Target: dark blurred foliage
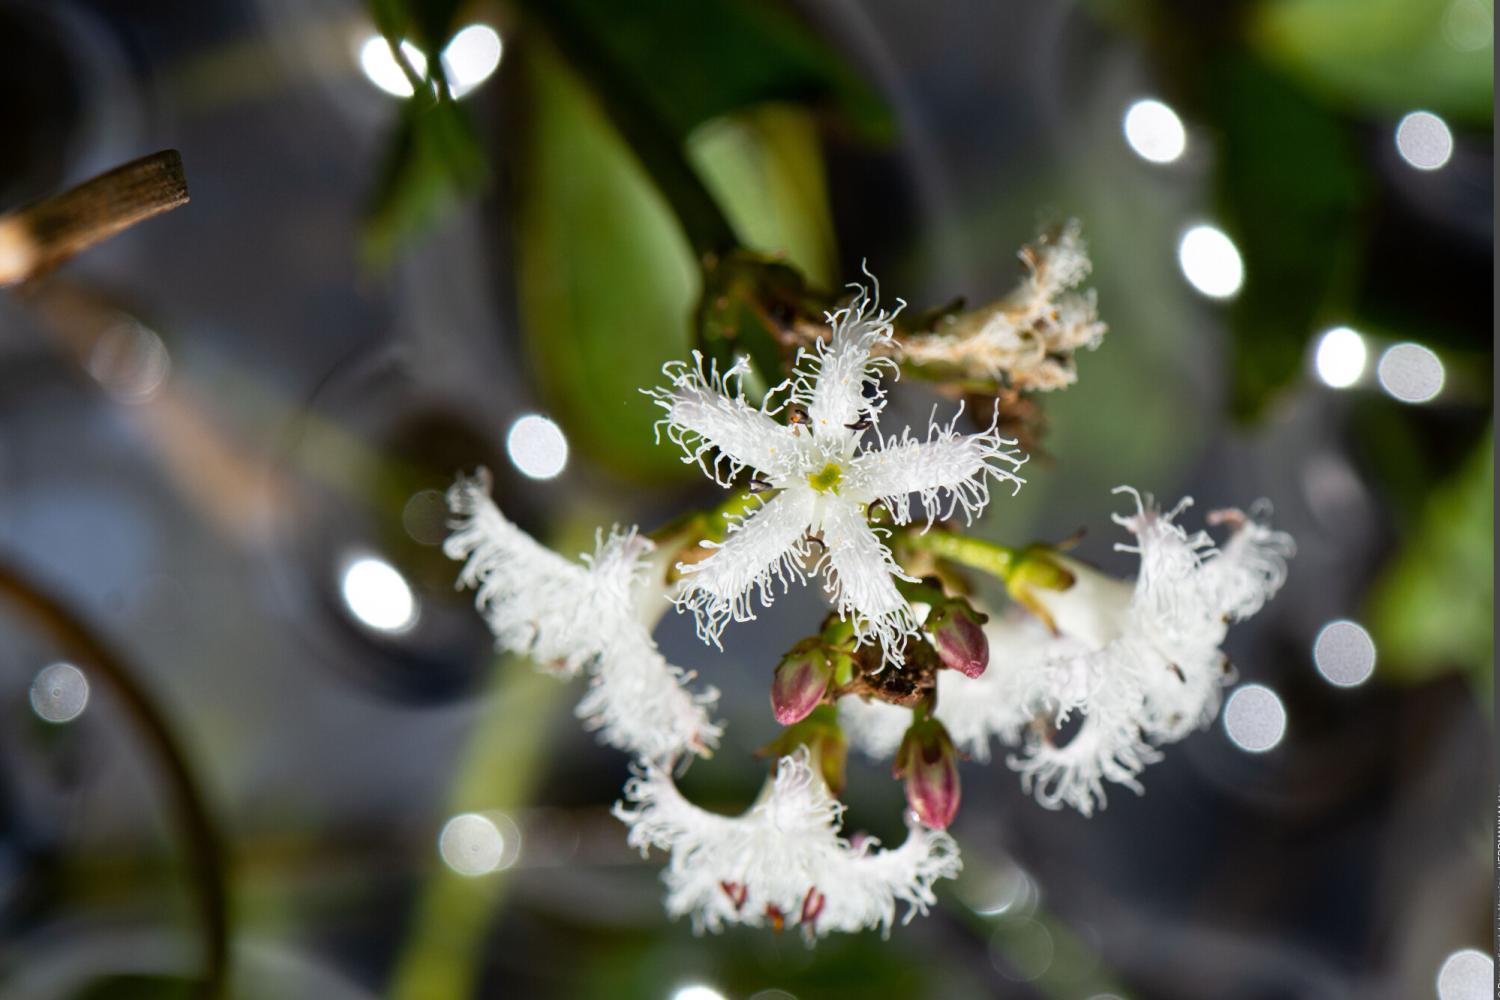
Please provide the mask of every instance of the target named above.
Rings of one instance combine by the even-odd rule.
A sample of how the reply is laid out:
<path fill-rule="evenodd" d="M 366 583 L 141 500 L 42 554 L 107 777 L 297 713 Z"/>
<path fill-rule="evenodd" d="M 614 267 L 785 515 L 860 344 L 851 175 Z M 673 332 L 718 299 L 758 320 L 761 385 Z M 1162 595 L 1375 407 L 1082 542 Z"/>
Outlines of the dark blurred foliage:
<path fill-rule="evenodd" d="M 70 651 L 15 604 L 4 605 L 0 683 L 0 996 L 122 998 L 198 991 L 205 943 L 189 843 L 142 720 L 162 719 L 216 824 L 231 898 L 232 995 L 251 997 L 669 996 L 696 982 L 728 995 L 1229 998 L 1429 996 L 1444 956 L 1491 940 L 1493 9 L 1482 0 L 1096 0 L 1092 2 L 659 0 L 229 0 L 213 3 L 0 0 L 0 211 L 49 194 L 154 148 L 180 148 L 194 200 L 0 300 L 0 563 L 58 596 L 111 644 L 151 701 L 144 715 L 91 663 L 88 709 L 65 726 L 44 722 L 30 704 L 37 671 Z M 1301 548 L 1285 593 L 1230 640 L 1239 675 L 1277 689 L 1290 716 L 1286 741 L 1265 756 L 1241 753 L 1218 726 L 1181 744 L 1094 820 L 1040 810 L 1001 763 L 964 767 L 963 875 L 934 915 L 893 932 L 821 942 L 743 931 L 703 940 L 663 916 L 655 866 L 633 855 L 609 813 L 628 764 L 576 730 L 567 686 L 489 654 L 489 639 L 441 552 L 441 492 L 456 472 L 487 464 L 508 515 L 571 553 L 611 520 L 653 526 L 715 495 L 652 436 L 653 407 L 635 391 L 693 345 L 774 364 L 776 331 L 868 267 L 915 312 L 1006 291 L 1038 223 L 1082 218 L 1109 334 L 1068 391 L 1039 398 L 1049 431 L 1019 498 L 998 502 L 982 531 L 1003 540 L 1059 539 L 1088 524 L 1081 555 L 1118 571 L 1107 488 L 1122 482 L 1216 506 L 1268 497 Z M 712 657 L 676 617 L 659 630 L 665 652 L 724 689 L 727 745 L 683 780 L 695 800 L 732 812 L 752 800 L 764 770 L 750 752 L 774 736 L 765 689 L 779 653 L 822 616 L 812 599 L 783 602 Z M 1439 352 L 1447 382 L 1430 404 L 1400 404 L 1372 378 L 1339 392 L 1311 374 L 1318 334 L 1336 324 L 1361 330 L 1371 347 L 1411 340 Z M 371 86 L 358 54 L 380 31 L 431 55 L 472 22 L 494 25 L 505 46 L 495 75 L 460 100 L 437 58 L 404 101 Z M 1197 220 L 1222 227 L 1244 255 L 1245 285 L 1231 302 L 1204 301 L 1177 271 L 1177 235 Z M 368 553 L 399 569 L 421 613 L 406 630 L 373 630 L 349 611 L 345 570 Z M 521 846 L 506 871 L 469 879 L 445 867 L 434 845 L 448 816 L 484 811 Z M 1313 669 L 1313 637 L 1337 617 L 1366 624 L 1380 654 L 1368 685 L 1334 689 Z M 1134 157 L 1119 130 L 1125 107 L 1148 94 L 1173 105 L 1189 125 L 1187 154 L 1164 167 Z M 506 457 L 506 429 L 534 409 L 562 425 L 573 459 L 559 479 L 532 482 Z M 878 767 L 851 759 L 846 797 L 853 825 L 895 836 L 901 791 Z M 1418 107 L 1445 117 L 1456 145 L 1442 170 L 1414 171 L 1391 142 L 1397 120 Z"/>

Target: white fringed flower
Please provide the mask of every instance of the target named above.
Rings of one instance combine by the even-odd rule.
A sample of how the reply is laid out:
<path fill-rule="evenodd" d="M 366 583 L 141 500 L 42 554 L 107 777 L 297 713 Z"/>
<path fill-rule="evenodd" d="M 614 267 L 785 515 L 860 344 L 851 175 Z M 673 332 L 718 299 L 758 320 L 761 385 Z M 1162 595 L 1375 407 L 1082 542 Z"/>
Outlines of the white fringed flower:
<path fill-rule="evenodd" d="M 650 393 L 667 413 L 659 427 L 724 487 L 746 467 L 777 493 L 731 527 L 727 539 L 706 559 L 680 567 L 685 577 L 677 604 L 696 613 L 700 637 L 716 643 L 726 622 L 752 620 L 754 595 L 769 606 L 777 581 L 784 587 L 822 573 L 826 591 L 841 616 L 854 619 L 859 641 L 877 641 L 889 662 L 897 659 L 904 637 L 917 629 L 911 608 L 895 587 L 895 578 L 905 578 L 867 515 L 869 505 L 882 501 L 898 524 L 912 518 L 910 494 L 917 493 L 926 517 L 977 516 L 989 501 L 989 479 L 1022 485 L 1014 470 L 1024 462 L 1013 441 L 1001 438 L 995 426 L 971 435 L 934 421 L 925 440 L 914 439 L 909 431 L 860 450 L 865 430 L 875 428 L 885 400 L 878 377 L 881 367 L 895 369 L 889 358 L 871 356 L 875 347 L 890 343 L 892 315 L 879 309 L 873 293 L 860 287 L 850 306 L 828 315 L 832 337 L 799 354 L 793 378 L 772 392 L 759 408 L 748 403 L 741 390 L 742 364 L 721 375 L 695 353 L 693 362 L 666 365 L 670 385 Z M 788 424 L 773 418 L 787 408 Z"/>
<path fill-rule="evenodd" d="M 1049 234 L 1020 252 L 1028 274 L 1006 299 L 953 318 L 930 334 L 906 339 L 900 346 L 899 358 L 916 364 L 955 367 L 976 377 L 987 377 L 1015 389 L 1050 390 L 1066 387 L 1077 380 L 1072 357 L 1077 350 L 1095 348 L 1108 328 L 1099 321 L 1095 293 L 1075 290 L 1092 269 L 1077 221 L 1072 221 L 1053 234 Z"/>
<path fill-rule="evenodd" d="M 1076 582 L 1066 591 L 1036 589 L 1032 593 L 1058 629 L 1054 636 L 1037 623 L 994 618 L 985 628 L 990 647 L 990 668 L 977 679 L 952 671 L 939 672 L 935 714 L 961 749 L 980 761 L 989 759 L 991 738 L 1022 749 L 1007 760 L 1021 775 L 1023 786 L 1048 808 L 1070 805 L 1086 815 L 1106 804 L 1105 781 L 1143 792 L 1138 776 L 1147 765 L 1161 759 L 1160 746 L 1177 741 L 1216 718 L 1224 685 L 1232 678 L 1220 648 L 1230 623 L 1253 615 L 1282 585 L 1293 546 L 1290 537 L 1236 511 L 1212 513 L 1209 522 L 1230 525 L 1235 532 L 1221 549 L 1204 533 L 1189 534 L 1174 521 L 1191 500 L 1163 515 L 1137 496 L 1137 513 L 1113 518 L 1135 536 L 1137 543 L 1119 548 L 1139 554 L 1142 566 L 1136 582 L 1116 580 L 1068 557 L 1053 556 L 1073 574 Z M 852 745 L 880 759 L 893 754 L 912 716 L 907 709 L 846 697 L 839 702 L 840 720 Z M 1038 725 L 1065 726 L 1076 712 L 1077 729 L 1067 738 Z"/>
<path fill-rule="evenodd" d="M 476 605 L 493 631 L 499 649 L 527 655 L 569 677 L 586 670 L 591 685 L 575 710 L 588 727 L 599 730 L 601 741 L 647 759 L 670 759 L 684 752 L 706 754 L 717 742 L 722 729 L 708 715 L 718 696 L 713 688 L 694 694 L 684 686 L 693 676 L 664 660 L 641 617 L 650 614 L 647 559 L 654 545 L 633 529 L 601 535 L 595 553 L 576 564 L 545 548 L 506 518 L 489 498 L 489 476 L 482 468 L 476 478 L 460 478 L 450 490 L 447 501 L 456 518 L 443 550 L 451 559 L 466 560 L 458 582 L 477 589 Z"/>
<path fill-rule="evenodd" d="M 1105 780 L 1142 792 L 1137 775 L 1161 755 L 1157 749 L 1213 722 L 1231 669 L 1220 648 L 1230 623 L 1256 612 L 1282 585 L 1293 546 L 1290 537 L 1234 513 L 1210 518 L 1237 525 L 1235 534 L 1221 550 L 1202 532 L 1190 534 L 1174 522 L 1191 500 L 1163 514 L 1126 487 L 1137 499 L 1136 513 L 1113 518 L 1135 536 L 1135 544 L 1116 547 L 1139 555 L 1142 567 L 1132 589 L 1075 561 L 1062 559 L 1078 580 L 1069 590 L 1034 592 L 1063 635 L 1087 646 L 1084 652 L 1051 657 L 1068 668 L 1055 675 L 1072 687 L 1052 690 L 1056 725 L 1064 725 L 1074 708 L 1082 714 L 1078 731 L 1065 741 L 1028 732 L 1023 750 L 1008 761 L 1042 805 L 1053 809 L 1067 803 L 1086 815 L 1106 804 Z"/>
<path fill-rule="evenodd" d="M 948 834 L 912 825 L 901 848 L 880 850 L 872 838 L 853 844 L 837 833 L 843 809 L 811 767 L 805 748 L 779 761 L 774 780 L 769 780 L 758 801 L 744 815 L 730 817 L 708 812 L 685 800 L 666 769 L 647 762 L 625 786 L 625 802 L 617 803 L 613 813 L 630 827 L 628 842 L 645 854 L 651 846 L 670 853 L 662 878 L 667 887 L 666 908 L 671 917 L 690 916 L 696 932 L 719 932 L 725 925 L 772 926 L 799 924 L 810 939 L 834 931 L 856 931 L 878 927 L 887 934 L 896 919 L 896 902 L 907 903 L 905 920 L 935 904 L 933 885 L 938 879 L 955 877 L 961 868 L 956 844 Z"/>

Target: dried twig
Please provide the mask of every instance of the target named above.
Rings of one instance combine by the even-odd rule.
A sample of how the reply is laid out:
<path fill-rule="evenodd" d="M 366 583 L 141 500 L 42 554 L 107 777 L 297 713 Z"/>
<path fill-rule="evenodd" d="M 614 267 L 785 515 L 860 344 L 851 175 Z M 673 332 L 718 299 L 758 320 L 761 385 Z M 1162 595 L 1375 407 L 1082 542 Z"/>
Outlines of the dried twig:
<path fill-rule="evenodd" d="M 185 204 L 189 199 L 181 157 L 176 150 L 164 150 L 123 165 L 65 192 L 0 217 L 0 287 L 34 278 L 87 248 L 143 220 Z"/>

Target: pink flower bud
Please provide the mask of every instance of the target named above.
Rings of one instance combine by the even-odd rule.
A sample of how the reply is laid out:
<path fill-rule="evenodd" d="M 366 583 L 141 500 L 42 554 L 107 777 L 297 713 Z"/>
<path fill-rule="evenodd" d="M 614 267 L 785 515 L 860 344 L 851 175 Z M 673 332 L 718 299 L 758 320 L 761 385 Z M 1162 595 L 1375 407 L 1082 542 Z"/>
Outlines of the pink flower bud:
<path fill-rule="evenodd" d="M 775 718 L 783 726 L 794 724 L 805 718 L 822 702 L 832 678 L 832 667 L 820 645 L 815 640 L 797 644 L 777 666 L 773 678 L 770 697 Z"/>
<path fill-rule="evenodd" d="M 926 626 L 944 666 L 958 671 L 972 678 L 977 678 L 986 670 L 989 659 L 988 641 L 981 627 L 988 617 L 974 611 L 965 601 L 950 601 L 934 610 L 928 619 Z"/>
<path fill-rule="evenodd" d="M 896 757 L 893 776 L 904 779 L 907 802 L 921 823 L 935 829 L 945 829 L 957 814 L 961 798 L 956 749 L 942 724 L 930 718 L 914 723 L 907 731 Z"/>

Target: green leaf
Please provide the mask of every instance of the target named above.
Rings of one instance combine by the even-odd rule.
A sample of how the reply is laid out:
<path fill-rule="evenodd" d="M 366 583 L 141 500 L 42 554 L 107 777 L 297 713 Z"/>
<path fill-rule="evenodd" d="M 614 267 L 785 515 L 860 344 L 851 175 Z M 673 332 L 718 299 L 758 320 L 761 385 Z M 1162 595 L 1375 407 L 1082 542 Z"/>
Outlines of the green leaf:
<path fill-rule="evenodd" d="M 1250 40 L 1265 57 L 1328 97 L 1364 114 L 1398 115 L 1419 107 L 1487 127 L 1493 112 L 1493 16 L 1491 0 L 1271 0 L 1257 6 L 1250 21 Z"/>
<path fill-rule="evenodd" d="M 1489 432 L 1460 471 L 1431 494 L 1405 545 L 1380 577 L 1368 603 L 1367 616 L 1377 646 L 1379 670 L 1389 679 L 1411 683 L 1423 681 L 1447 670 L 1467 671 L 1483 704 L 1489 705 L 1493 681 L 1493 473 L 1493 431 Z"/>
<path fill-rule="evenodd" d="M 367 263 L 376 266 L 387 265 L 402 243 L 425 229 L 484 188 L 490 178 L 485 154 L 468 118 L 453 100 L 445 98 L 426 100 L 414 98 L 401 103 L 401 116 L 367 214 L 361 250 Z"/>
<path fill-rule="evenodd" d="M 642 481 L 683 476 L 685 468 L 671 449 L 654 446 L 654 424 L 660 412 L 638 389 L 660 383 L 662 363 L 688 354 L 689 320 L 698 293 L 695 262 L 670 209 L 576 75 L 538 38 L 518 55 L 527 122 L 517 173 L 518 285 L 520 313 L 531 360 L 542 390 L 578 450 L 621 475 Z"/>
<path fill-rule="evenodd" d="M 554 30 L 585 37 L 589 48 L 633 84 L 655 115 L 684 140 L 697 125 L 726 113 L 764 102 L 831 103 L 862 135 L 879 141 L 891 137 L 894 121 L 882 100 L 839 56 L 782 5 L 764 0 L 631 0 L 530 0 L 528 6 Z"/>
<path fill-rule="evenodd" d="M 808 110 L 791 104 L 767 105 L 719 118 L 696 130 L 689 141 L 688 156 L 729 219 L 743 247 L 782 259 L 800 270 L 810 284 L 831 289 L 838 281 L 838 257 L 820 141 L 814 116 Z"/>

